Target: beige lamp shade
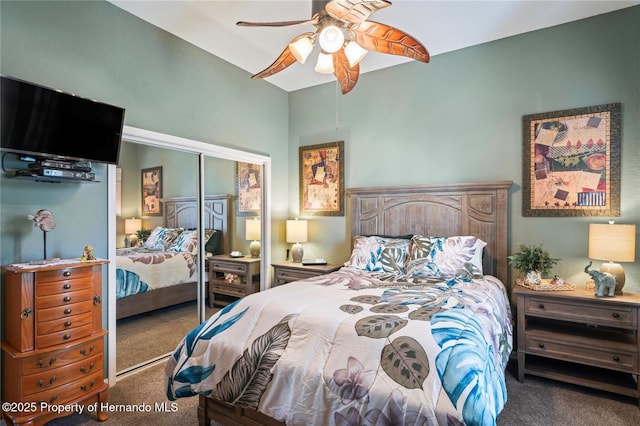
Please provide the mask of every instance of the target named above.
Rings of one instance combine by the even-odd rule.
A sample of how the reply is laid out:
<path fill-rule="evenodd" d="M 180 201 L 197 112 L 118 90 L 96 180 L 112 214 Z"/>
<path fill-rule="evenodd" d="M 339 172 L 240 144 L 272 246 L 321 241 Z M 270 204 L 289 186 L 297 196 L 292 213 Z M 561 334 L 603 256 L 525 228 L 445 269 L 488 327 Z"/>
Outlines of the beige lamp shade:
<path fill-rule="evenodd" d="M 621 265 L 615 262 L 635 262 L 635 243 L 636 225 L 610 224 L 590 224 L 589 231 L 589 258 L 593 259 L 607 261 L 599 268 L 599 272 L 612 274 L 616 280 L 615 294 L 620 295 L 624 286 L 626 279 L 625 273 Z"/>
<path fill-rule="evenodd" d="M 308 234 L 308 228 L 306 220 L 300 220 L 297 219 L 293 220 L 286 220 L 286 239 L 288 243 L 298 243 L 307 242 Z"/>
<path fill-rule="evenodd" d="M 589 224 L 589 252 L 588 257 L 592 259 L 616 262 L 635 262 L 635 245 L 636 225 L 610 224 Z"/>
<path fill-rule="evenodd" d="M 142 225 L 141 219 L 132 218 L 130 219 L 125 219 L 125 234 L 135 234 L 141 227 L 141 223 Z"/>
<path fill-rule="evenodd" d="M 125 219 L 125 247 L 132 247 L 137 245 L 138 241 L 137 235 L 137 231 L 141 228 L 142 224 L 141 219 L 132 218 L 130 219 Z"/>
<path fill-rule="evenodd" d="M 247 220 L 245 223 L 246 228 L 245 231 L 246 240 L 257 241 L 261 241 L 261 224 L 260 220 Z"/>

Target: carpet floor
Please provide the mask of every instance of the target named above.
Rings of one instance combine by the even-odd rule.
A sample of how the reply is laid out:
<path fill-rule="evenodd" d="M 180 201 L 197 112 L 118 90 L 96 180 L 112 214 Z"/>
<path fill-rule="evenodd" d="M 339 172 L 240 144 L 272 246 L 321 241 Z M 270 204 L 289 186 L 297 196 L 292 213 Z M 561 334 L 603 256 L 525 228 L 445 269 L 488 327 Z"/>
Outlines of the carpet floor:
<path fill-rule="evenodd" d="M 640 410 L 636 399 L 530 376 L 526 376 L 524 383 L 519 383 L 515 375 L 516 367 L 513 362 L 508 366 L 507 379 L 508 401 L 497 422 L 498 426 L 629 426 L 640 424 Z M 166 398 L 163 372 L 165 363 L 163 362 L 124 378 L 109 390 L 109 403 L 115 406 L 119 404 L 130 405 L 145 404 L 152 409 L 148 412 L 136 413 L 112 412 L 104 425 L 132 425 L 136 424 L 155 425 L 197 425 L 197 398 L 185 398 L 177 400 L 174 412 L 165 412 L 154 409 L 154 403 L 168 402 Z M 74 414 L 68 417 L 51 421 L 48 426 L 76 426 L 95 425 L 95 418 L 91 414 L 85 415 Z"/>

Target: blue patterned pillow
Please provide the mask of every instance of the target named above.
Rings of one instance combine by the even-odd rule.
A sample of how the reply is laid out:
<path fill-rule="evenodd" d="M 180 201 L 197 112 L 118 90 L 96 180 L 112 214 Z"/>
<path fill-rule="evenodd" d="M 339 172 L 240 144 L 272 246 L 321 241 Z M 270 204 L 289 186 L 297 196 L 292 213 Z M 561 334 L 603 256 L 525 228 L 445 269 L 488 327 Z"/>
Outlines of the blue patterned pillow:
<path fill-rule="evenodd" d="M 173 252 L 187 252 L 193 254 L 197 254 L 197 245 L 198 237 L 197 230 L 186 230 L 179 234 L 179 235 L 169 247 L 166 251 Z"/>
<path fill-rule="evenodd" d="M 358 269 L 375 272 L 383 271 L 403 274 L 408 251 L 410 239 L 392 238 L 377 236 L 356 236 L 353 250 L 347 265 Z"/>
<path fill-rule="evenodd" d="M 143 246 L 148 249 L 152 250 L 165 251 L 173 242 L 182 231 L 182 228 L 172 228 L 156 227 L 151 233 L 145 242 Z"/>

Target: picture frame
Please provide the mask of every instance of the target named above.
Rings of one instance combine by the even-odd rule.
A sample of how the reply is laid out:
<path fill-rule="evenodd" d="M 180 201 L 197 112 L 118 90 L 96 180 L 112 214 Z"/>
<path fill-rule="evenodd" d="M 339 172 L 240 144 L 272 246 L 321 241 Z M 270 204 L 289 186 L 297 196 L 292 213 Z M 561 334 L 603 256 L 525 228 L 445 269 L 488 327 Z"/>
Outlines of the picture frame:
<path fill-rule="evenodd" d="M 588 216 L 620 216 L 620 135 L 621 103 L 614 103 L 528 115 L 523 115 L 523 216 L 556 216 L 565 217 Z"/>
<path fill-rule="evenodd" d="M 328 143 L 299 147 L 299 188 L 300 216 L 344 216 L 344 141 L 339 141 Z"/>
<path fill-rule="evenodd" d="M 237 216 L 259 216 L 261 211 L 261 205 L 262 197 L 261 184 L 262 180 L 261 173 L 261 165 L 243 162 L 237 162 L 236 171 Z"/>
<path fill-rule="evenodd" d="M 141 169 L 141 186 L 142 216 L 162 216 L 162 206 L 161 202 L 163 185 L 162 187 L 162 166 Z"/>

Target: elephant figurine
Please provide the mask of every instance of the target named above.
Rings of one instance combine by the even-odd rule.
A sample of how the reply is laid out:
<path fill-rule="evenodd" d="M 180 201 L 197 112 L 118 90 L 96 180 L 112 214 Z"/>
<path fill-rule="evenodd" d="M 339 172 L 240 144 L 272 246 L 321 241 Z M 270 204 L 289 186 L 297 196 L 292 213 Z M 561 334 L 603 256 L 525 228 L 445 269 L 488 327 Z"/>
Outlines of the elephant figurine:
<path fill-rule="evenodd" d="M 598 297 L 608 296 L 609 297 L 613 297 L 615 292 L 616 282 L 615 277 L 611 274 L 607 272 L 601 272 L 597 270 L 589 270 L 593 262 L 589 262 L 589 264 L 585 268 L 584 272 L 590 275 L 594 282 L 596 291 L 595 296 Z"/>

